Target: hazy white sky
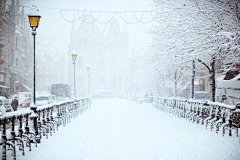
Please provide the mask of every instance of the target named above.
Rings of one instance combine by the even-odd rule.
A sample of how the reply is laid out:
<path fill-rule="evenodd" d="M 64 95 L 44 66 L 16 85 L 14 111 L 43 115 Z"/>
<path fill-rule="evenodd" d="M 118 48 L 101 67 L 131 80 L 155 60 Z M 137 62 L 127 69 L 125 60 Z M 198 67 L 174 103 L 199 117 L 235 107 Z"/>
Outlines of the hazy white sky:
<path fill-rule="evenodd" d="M 38 8 L 42 17 L 40 23 L 39 27 L 37 30 L 37 49 L 45 50 L 45 49 L 57 51 L 59 50 L 63 51 L 67 51 L 67 47 L 69 43 L 70 33 L 72 23 L 66 21 L 61 17 L 60 12 L 61 9 L 80 10 L 103 11 L 148 11 L 153 10 L 152 4 L 152 0 L 99 0 L 22 0 L 22 5 L 25 6 L 37 5 Z M 150 43 L 150 36 L 143 30 L 148 30 L 152 23 L 142 24 L 144 23 L 137 23 L 135 24 L 128 24 L 129 40 L 130 43 Z M 78 15 L 73 11 L 65 11 L 63 13 L 67 20 L 73 20 L 73 14 Z M 130 17 L 127 16 L 130 22 L 133 22 L 132 16 Z M 47 39 L 42 39 L 39 37 L 50 38 L 54 38 L 53 40 Z M 123 22 L 120 18 L 119 20 L 120 26 L 122 26 Z M 146 21 L 150 20 L 150 18 L 148 19 L 147 15 L 145 15 Z M 78 27 L 81 21 L 81 20 L 76 23 Z M 118 15 L 116 15 L 116 19 L 121 17 Z M 75 15 L 75 20 L 77 17 Z"/>

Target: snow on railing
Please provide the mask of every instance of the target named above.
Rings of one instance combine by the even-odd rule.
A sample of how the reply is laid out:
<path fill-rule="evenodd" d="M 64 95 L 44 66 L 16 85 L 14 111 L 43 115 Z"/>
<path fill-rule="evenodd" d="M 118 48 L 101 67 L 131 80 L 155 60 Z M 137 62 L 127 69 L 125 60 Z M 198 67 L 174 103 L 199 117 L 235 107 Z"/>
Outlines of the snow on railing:
<path fill-rule="evenodd" d="M 16 159 L 16 150 L 18 147 L 24 156 L 25 152 L 25 148 L 28 147 L 31 152 L 31 144 L 37 145 L 37 143 L 40 143 L 43 136 L 47 138 L 50 133 L 50 136 L 57 131 L 59 126 L 61 125 L 65 126 L 73 118 L 90 108 L 91 102 L 91 98 L 85 97 L 87 98 L 82 98 L 73 100 L 65 101 L 58 102 L 54 104 L 50 104 L 29 108 L 23 108 L 17 111 L 5 113 L 4 115 L 0 117 L 0 129 L 2 132 L 0 145 L 1 143 L 2 152 L 0 152 L 0 156 L 5 160 L 7 159 L 7 155 L 9 156 L 13 155 L 13 159 Z M 8 154 L 9 149 L 13 154 Z M 17 131 L 14 130 L 18 127 Z"/>
<path fill-rule="evenodd" d="M 211 101 L 206 102 L 198 100 L 192 99 L 186 100 L 188 99 L 161 97 L 154 97 L 153 107 L 157 108 L 168 113 L 172 113 L 174 115 L 179 117 L 180 118 L 184 118 L 190 122 L 191 121 L 194 123 L 199 124 L 206 125 L 206 130 L 209 124 L 210 125 L 211 131 L 215 128 L 217 134 L 221 129 L 223 137 L 225 134 L 225 130 L 229 130 L 229 136 L 232 136 L 232 130 L 235 130 L 236 134 L 237 137 L 238 135 L 238 128 L 240 128 L 240 104 L 236 105 L 229 105 L 217 102 L 209 102 Z"/>

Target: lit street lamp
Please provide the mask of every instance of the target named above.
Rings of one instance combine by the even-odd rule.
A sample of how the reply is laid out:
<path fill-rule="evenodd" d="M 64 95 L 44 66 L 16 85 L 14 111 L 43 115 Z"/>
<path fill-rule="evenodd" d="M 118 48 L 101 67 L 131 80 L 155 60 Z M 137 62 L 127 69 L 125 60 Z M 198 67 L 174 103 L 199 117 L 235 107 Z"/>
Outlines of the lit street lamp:
<path fill-rule="evenodd" d="M 36 30 L 36 28 L 38 28 L 40 20 L 41 17 L 37 8 L 37 6 L 32 6 L 32 7 L 29 12 L 28 14 L 30 25 L 30 26 L 32 29 L 32 33 L 34 40 L 34 46 L 33 61 L 33 88 L 32 86 L 33 90 L 33 98 L 32 103 L 33 101 L 33 107 L 36 107 L 35 96 L 36 96 L 35 87 L 35 37 L 37 33 Z"/>
<path fill-rule="evenodd" d="M 89 75 L 91 74 L 90 69 L 89 63 L 88 65 L 87 63 L 86 69 L 88 73 L 88 97 L 89 95 Z"/>
<path fill-rule="evenodd" d="M 75 81 L 75 65 L 77 57 L 77 54 L 75 50 L 74 50 L 72 54 L 71 53 L 74 67 L 74 96 L 76 99 L 76 94 Z"/>

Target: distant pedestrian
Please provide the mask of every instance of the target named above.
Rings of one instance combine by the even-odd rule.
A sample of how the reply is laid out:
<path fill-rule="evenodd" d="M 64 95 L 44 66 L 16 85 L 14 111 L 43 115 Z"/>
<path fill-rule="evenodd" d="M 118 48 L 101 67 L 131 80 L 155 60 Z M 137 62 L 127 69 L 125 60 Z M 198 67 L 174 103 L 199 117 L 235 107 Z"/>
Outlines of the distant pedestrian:
<path fill-rule="evenodd" d="M 12 107 L 14 111 L 16 111 L 18 107 L 18 102 L 17 97 L 14 97 L 13 101 L 12 99 Z"/>

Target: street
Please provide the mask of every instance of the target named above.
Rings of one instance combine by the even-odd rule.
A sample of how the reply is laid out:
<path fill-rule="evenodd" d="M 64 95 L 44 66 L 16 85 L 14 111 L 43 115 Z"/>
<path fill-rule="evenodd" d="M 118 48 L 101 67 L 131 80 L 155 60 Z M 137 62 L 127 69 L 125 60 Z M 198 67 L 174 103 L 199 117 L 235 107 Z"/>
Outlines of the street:
<path fill-rule="evenodd" d="M 20 151 L 17 151 L 17 160 L 24 160 L 98 160 L 146 160 L 185 159 L 189 160 L 198 159 L 200 160 L 207 159 L 217 160 L 222 159 L 230 160 L 239 159 L 240 155 L 240 146 L 239 139 L 234 132 L 233 137 L 223 136 L 210 131 L 210 129 L 205 129 L 205 126 L 193 124 L 183 119 L 181 119 L 152 107 L 152 104 L 148 103 L 139 104 L 131 101 L 118 99 L 95 99 L 90 109 L 80 115 L 69 123 L 65 127 L 61 126 L 58 131 L 48 138 L 43 137 L 42 142 L 36 147 L 32 145 L 32 152 L 26 150 L 25 156 L 22 156 Z"/>

